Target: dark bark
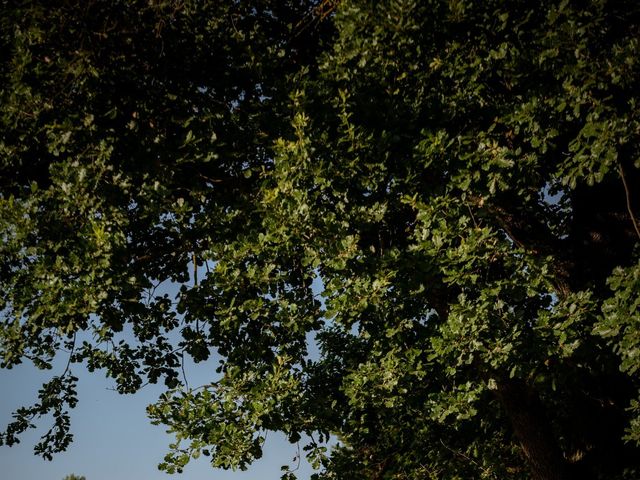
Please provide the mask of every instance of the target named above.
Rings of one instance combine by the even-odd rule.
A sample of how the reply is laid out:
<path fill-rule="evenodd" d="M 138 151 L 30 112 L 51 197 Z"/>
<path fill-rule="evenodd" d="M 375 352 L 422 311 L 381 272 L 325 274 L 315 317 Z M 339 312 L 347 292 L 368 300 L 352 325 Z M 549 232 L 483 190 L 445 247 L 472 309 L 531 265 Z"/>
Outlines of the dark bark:
<path fill-rule="evenodd" d="M 522 449 L 523 454 L 530 467 L 533 480 L 571 480 L 568 463 L 563 457 L 560 449 L 552 434 L 541 403 L 536 394 L 522 382 L 518 380 L 504 379 L 497 383 L 497 396 L 512 425 L 514 433 Z"/>

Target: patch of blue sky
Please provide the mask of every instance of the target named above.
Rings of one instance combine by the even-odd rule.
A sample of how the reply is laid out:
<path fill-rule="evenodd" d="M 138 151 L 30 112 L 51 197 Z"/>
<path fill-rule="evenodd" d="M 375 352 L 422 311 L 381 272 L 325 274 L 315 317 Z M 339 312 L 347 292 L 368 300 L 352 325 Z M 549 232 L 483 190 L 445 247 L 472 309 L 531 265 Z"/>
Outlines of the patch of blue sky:
<path fill-rule="evenodd" d="M 84 476 L 89 480 L 137 479 L 154 480 L 167 479 L 171 477 L 156 468 L 162 460 L 174 438 L 165 432 L 165 427 L 152 425 L 146 415 L 146 406 L 155 402 L 165 389 L 161 381 L 158 385 L 148 384 L 134 395 L 121 395 L 116 392 L 114 380 L 105 378 L 103 371 L 88 372 L 84 365 L 72 365 L 72 373 L 78 377 L 78 406 L 70 412 L 74 441 L 67 451 L 59 454 L 50 462 L 33 455 L 33 447 L 51 423 L 45 417 L 37 422 L 38 428 L 30 430 L 21 437 L 21 443 L 12 447 L 0 447 L 1 478 L 7 480 L 61 480 L 70 473 Z M 263 457 L 245 471 L 228 471 L 212 468 L 204 456 L 190 462 L 183 474 L 175 474 L 173 478 L 195 480 L 278 480 L 282 474 L 281 467 L 286 464 L 296 469 L 295 473 L 299 480 L 308 480 L 314 471 L 304 458 L 297 460 L 298 446 L 290 443 L 281 433 L 269 432 L 264 447 Z M 52 370 L 42 371 L 28 362 L 9 370 L 0 370 L 0 429 L 11 421 L 11 413 L 21 406 L 29 405 L 35 401 L 38 388 L 52 376 L 64 372 L 67 359 L 64 351 L 56 360 Z M 215 354 L 207 361 L 196 364 L 188 356 L 184 357 L 184 372 L 190 386 L 194 387 L 211 383 L 219 377 L 215 371 L 220 357 Z M 174 299 L 179 293 L 179 284 L 164 282 L 155 287 L 152 296 L 168 295 Z M 198 279 L 212 273 L 214 265 L 210 263 L 197 268 Z M 135 343 L 130 326 L 117 337 Z M 172 331 L 171 340 L 177 343 L 180 339 L 179 331 Z M 314 342 L 310 341 L 312 355 L 319 355 Z M 322 288 L 321 284 L 314 284 L 314 291 Z M 190 283 L 195 281 L 192 273 Z"/>

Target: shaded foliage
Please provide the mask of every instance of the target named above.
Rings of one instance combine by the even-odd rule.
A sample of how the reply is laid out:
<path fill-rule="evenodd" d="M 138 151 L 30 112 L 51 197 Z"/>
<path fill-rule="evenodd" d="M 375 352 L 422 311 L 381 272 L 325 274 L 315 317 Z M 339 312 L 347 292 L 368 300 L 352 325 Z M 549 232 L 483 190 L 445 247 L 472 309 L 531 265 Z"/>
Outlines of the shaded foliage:
<path fill-rule="evenodd" d="M 406 478 L 621 479 L 637 477 L 640 430 L 638 378 L 640 155 L 639 68 L 640 8 L 632 1 L 469 2 L 465 1 L 107 2 L 3 3 L 0 174 L 2 366 L 9 368 L 25 359 L 48 369 L 57 353 L 66 349 L 70 365 L 42 389 L 37 404 L 17 411 L 1 441 L 12 445 L 37 416 L 54 413 L 54 426 L 35 449 L 47 458 L 70 444 L 67 408 L 75 406 L 75 363 L 106 371 L 122 393 L 136 392 L 144 382 L 164 381 L 168 391 L 148 410 L 151 420 L 168 426 L 176 439 L 160 468 L 179 473 L 191 458 L 207 454 L 215 467 L 244 468 L 260 455 L 267 431 L 282 431 L 293 444 L 300 441 L 319 478 Z M 190 389 L 180 376 L 184 355 L 211 363 L 212 384 Z M 181 285 L 176 298 L 155 291 L 170 282 Z M 285 466 L 285 480 L 296 474 Z"/>

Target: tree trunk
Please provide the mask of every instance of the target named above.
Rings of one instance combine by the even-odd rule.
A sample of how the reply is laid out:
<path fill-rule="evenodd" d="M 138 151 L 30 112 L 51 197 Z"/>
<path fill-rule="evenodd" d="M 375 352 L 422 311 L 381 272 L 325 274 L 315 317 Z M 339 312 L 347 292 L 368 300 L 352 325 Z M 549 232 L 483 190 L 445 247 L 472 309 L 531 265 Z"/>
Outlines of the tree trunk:
<path fill-rule="evenodd" d="M 506 379 L 497 383 L 497 396 L 511 422 L 515 435 L 519 442 L 527 462 L 531 468 L 532 478 L 536 480 L 570 480 L 569 467 L 560 450 L 552 434 L 549 423 L 545 417 L 541 403 L 536 394 L 521 381 Z"/>

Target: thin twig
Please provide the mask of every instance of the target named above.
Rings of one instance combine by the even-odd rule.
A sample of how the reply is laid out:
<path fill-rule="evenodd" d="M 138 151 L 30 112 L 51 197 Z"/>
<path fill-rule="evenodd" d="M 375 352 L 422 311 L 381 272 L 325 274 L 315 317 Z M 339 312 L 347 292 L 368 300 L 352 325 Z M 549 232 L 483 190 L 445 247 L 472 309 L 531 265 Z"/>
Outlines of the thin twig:
<path fill-rule="evenodd" d="M 315 23 L 319 23 L 325 20 L 338 6 L 341 0 L 322 0 L 317 6 L 313 8 L 295 25 L 293 34 L 289 41 L 299 36 L 308 28 Z"/>
<path fill-rule="evenodd" d="M 629 189 L 624 172 L 621 162 L 619 165 L 619 170 L 620 176 L 622 180 L 625 191 L 627 209 L 632 221 L 634 228 L 639 239 L 640 239 L 640 226 L 639 226 L 633 211 L 631 203 L 631 198 Z"/>
<path fill-rule="evenodd" d="M 473 223 L 476 229 L 480 228 L 479 227 L 477 223 L 474 215 L 469 204 L 465 202 L 465 204 L 469 212 Z"/>
<path fill-rule="evenodd" d="M 197 269 L 197 262 L 195 250 L 192 255 L 193 264 L 194 280 L 194 286 L 197 286 L 198 284 Z"/>
<path fill-rule="evenodd" d="M 201 173 L 197 174 L 202 178 L 213 184 L 218 183 L 223 183 L 229 179 L 212 178 Z"/>
<path fill-rule="evenodd" d="M 184 352 L 185 351 L 181 352 L 181 368 L 185 384 L 185 385 L 188 391 L 189 389 L 189 385 L 186 374 L 184 366 Z"/>
<path fill-rule="evenodd" d="M 71 363 L 75 348 L 76 344 L 76 336 L 77 332 L 74 332 L 72 347 L 69 356 L 66 366 L 60 378 L 64 377 L 68 371 Z"/>
<path fill-rule="evenodd" d="M 454 454 L 470 462 L 486 474 L 488 473 L 495 478 L 495 476 L 491 469 L 482 467 L 480 464 L 465 454 L 448 446 L 440 438 L 440 443 L 448 450 Z"/>
<path fill-rule="evenodd" d="M 301 456 L 300 449 L 300 444 L 301 443 L 297 442 L 297 452 L 295 458 L 294 456 L 294 460 L 297 460 L 297 464 L 295 468 L 287 470 L 286 474 L 287 473 L 295 473 L 300 467 Z"/>

